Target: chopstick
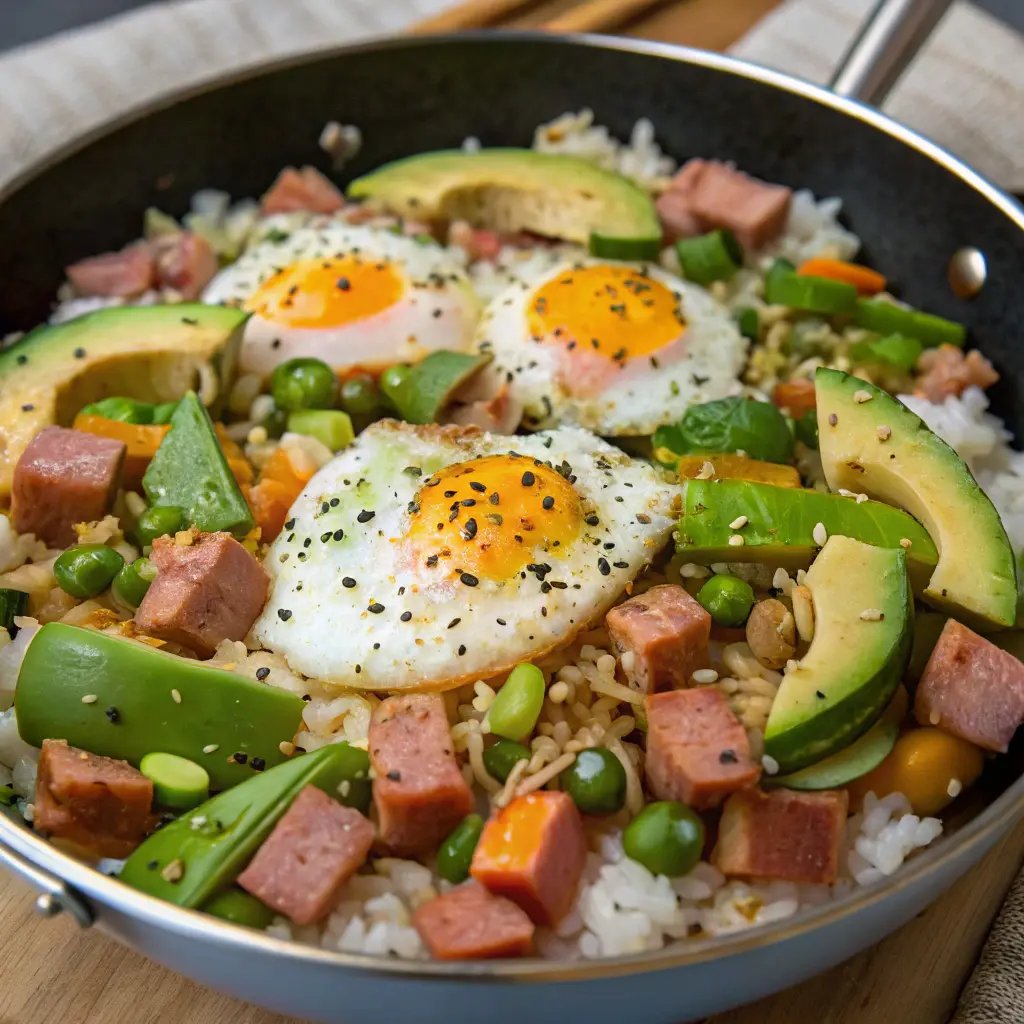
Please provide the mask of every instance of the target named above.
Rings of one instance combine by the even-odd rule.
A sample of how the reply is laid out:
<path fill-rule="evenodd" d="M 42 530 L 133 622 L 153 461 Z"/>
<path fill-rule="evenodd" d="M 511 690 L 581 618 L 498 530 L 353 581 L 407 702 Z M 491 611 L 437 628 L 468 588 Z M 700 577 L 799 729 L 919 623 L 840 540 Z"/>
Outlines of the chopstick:
<path fill-rule="evenodd" d="M 511 15 L 517 14 L 536 4 L 540 0 L 465 0 L 465 2 L 415 24 L 408 30 L 413 34 L 421 34 L 451 32 L 484 27 Z"/>
<path fill-rule="evenodd" d="M 666 1 L 664 0 L 591 0 L 545 23 L 542 27 L 547 31 L 568 33 L 577 32 L 600 32 L 616 27 L 634 18 L 645 11 Z"/>

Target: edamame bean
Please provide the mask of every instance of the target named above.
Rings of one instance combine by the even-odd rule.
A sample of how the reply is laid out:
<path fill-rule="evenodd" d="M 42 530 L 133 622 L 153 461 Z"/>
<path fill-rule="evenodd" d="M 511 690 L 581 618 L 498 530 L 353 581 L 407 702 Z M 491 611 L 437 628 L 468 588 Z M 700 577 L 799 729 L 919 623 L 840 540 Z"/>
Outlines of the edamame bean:
<path fill-rule="evenodd" d="M 476 814 L 469 814 L 442 843 L 437 856 L 437 871 L 440 877 L 454 884 L 462 883 L 469 876 L 471 863 L 484 826 L 483 818 Z"/>
<path fill-rule="evenodd" d="M 283 410 L 275 408 L 263 418 L 260 424 L 267 432 L 268 438 L 275 439 L 280 439 L 283 435 L 287 428 L 288 413 Z"/>
<path fill-rule="evenodd" d="M 124 397 L 112 397 L 87 405 L 80 410 L 81 414 L 97 416 L 108 420 L 117 421 L 138 425 L 145 425 L 153 423 L 153 412 L 154 408 L 151 404 Z"/>
<path fill-rule="evenodd" d="M 67 550 L 56 558 L 53 568 L 54 577 L 61 589 L 75 597 L 82 598 L 92 597 L 107 589 L 125 563 L 124 559 L 115 549 L 102 545 L 81 545 Z"/>
<path fill-rule="evenodd" d="M 486 719 L 493 734 L 509 739 L 518 740 L 528 735 L 533 731 L 542 708 L 546 691 L 545 678 L 540 669 L 529 663 L 521 663 L 513 669 L 488 711 Z"/>
<path fill-rule="evenodd" d="M 178 405 L 177 401 L 160 403 L 152 407 L 152 417 L 151 422 L 156 425 L 162 425 L 169 424 L 172 417 Z"/>
<path fill-rule="evenodd" d="M 358 373 L 346 379 L 342 384 L 340 390 L 340 406 L 352 416 L 369 416 L 379 411 L 383 403 L 382 397 L 376 381 L 372 375 L 364 373 Z"/>
<path fill-rule="evenodd" d="M 603 815 L 616 813 L 625 805 L 627 778 L 625 770 L 616 756 L 605 747 L 581 750 L 573 764 L 561 774 L 561 788 L 568 792 L 582 813 L 594 815 Z"/>
<path fill-rule="evenodd" d="M 286 411 L 305 409 L 325 409 L 333 407 L 338 387 L 337 378 L 330 366 L 316 358 L 295 358 L 276 367 L 271 379 L 271 392 L 277 408 Z"/>
<path fill-rule="evenodd" d="M 112 593 L 116 599 L 130 609 L 137 609 L 145 596 L 155 575 L 155 567 L 148 558 L 142 557 L 131 563 L 126 563 L 118 572 L 112 584 Z"/>
<path fill-rule="evenodd" d="M 156 537 L 171 535 L 186 528 L 185 513 L 180 506 L 155 506 L 147 509 L 140 516 L 136 523 L 134 533 L 139 544 L 143 547 L 151 546 Z"/>
<path fill-rule="evenodd" d="M 754 592 L 748 584 L 736 577 L 724 574 L 711 576 L 701 588 L 696 599 L 709 613 L 716 624 L 726 627 L 740 627 L 745 623 L 755 602 Z"/>
<path fill-rule="evenodd" d="M 684 875 L 693 869 L 701 858 L 705 835 L 704 826 L 699 816 L 684 804 L 671 801 L 649 803 L 623 831 L 623 848 L 627 856 L 643 865 L 652 873 L 673 877 Z"/>
<path fill-rule="evenodd" d="M 239 888 L 230 888 L 211 898 L 201 909 L 207 913 L 231 923 L 263 930 L 271 923 L 274 917 L 274 912 L 255 897 Z"/>
<path fill-rule="evenodd" d="M 379 379 L 379 388 L 393 408 L 397 407 L 396 396 L 400 391 L 410 371 L 410 367 L 401 364 L 390 367 L 383 372 Z"/>
<path fill-rule="evenodd" d="M 489 774 L 500 781 L 505 782 L 515 765 L 519 761 L 524 759 L 529 761 L 532 755 L 530 749 L 522 744 L 508 739 L 499 739 L 494 745 L 484 750 L 483 757 L 484 764 Z"/>

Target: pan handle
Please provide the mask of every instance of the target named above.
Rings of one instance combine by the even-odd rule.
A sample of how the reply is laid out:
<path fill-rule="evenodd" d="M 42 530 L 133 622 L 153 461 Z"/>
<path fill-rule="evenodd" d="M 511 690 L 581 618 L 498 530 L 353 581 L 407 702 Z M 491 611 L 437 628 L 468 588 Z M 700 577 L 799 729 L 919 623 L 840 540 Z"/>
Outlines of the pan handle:
<path fill-rule="evenodd" d="M 951 5 L 953 0 L 879 0 L 842 59 L 829 84 L 831 89 L 839 95 L 879 106 Z"/>
<path fill-rule="evenodd" d="M 88 904 L 76 891 L 54 875 L 32 863 L 12 848 L 0 842 L 0 864 L 19 876 L 39 892 L 35 902 L 36 912 L 45 917 L 53 917 L 65 911 L 69 913 L 81 928 L 91 927 L 96 917 Z"/>

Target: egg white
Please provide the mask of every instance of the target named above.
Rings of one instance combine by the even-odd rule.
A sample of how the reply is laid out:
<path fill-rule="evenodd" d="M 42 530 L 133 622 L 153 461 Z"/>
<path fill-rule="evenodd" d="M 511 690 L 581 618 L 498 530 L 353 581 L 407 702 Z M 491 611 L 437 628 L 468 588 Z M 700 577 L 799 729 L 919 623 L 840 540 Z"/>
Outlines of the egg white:
<path fill-rule="evenodd" d="M 293 506 L 285 530 L 273 544 L 264 563 L 273 578 L 269 602 L 252 632 L 263 645 L 284 655 L 294 671 L 350 687 L 384 690 L 444 689 L 496 675 L 568 641 L 602 615 L 667 542 L 680 506 L 680 488 L 660 480 L 655 470 L 580 428 L 566 428 L 525 437 L 493 435 L 471 428 L 415 426 L 388 420 L 370 426 L 352 445 L 316 474 Z M 517 451 L 529 467 L 535 458 L 571 474 L 573 488 L 593 515 L 574 541 L 553 549 L 536 548 L 530 559 L 552 566 L 544 580 L 525 570 L 502 580 L 481 578 L 476 586 L 465 586 L 402 556 L 411 505 L 429 475 L 468 459 Z"/>
<path fill-rule="evenodd" d="M 464 351 L 470 348 L 481 305 L 457 256 L 432 241 L 422 241 L 384 229 L 323 219 L 319 222 L 265 236 L 215 277 L 202 296 L 204 303 L 242 305 L 274 274 L 300 260 L 341 258 L 354 255 L 368 262 L 387 261 L 402 278 L 401 298 L 377 314 L 334 326 L 298 327 L 254 313 L 246 325 L 240 359 L 242 372 L 268 375 L 280 362 L 297 357 L 321 358 L 340 373 L 358 368 L 378 371 L 400 362 L 414 362 L 436 349 Z"/>
<path fill-rule="evenodd" d="M 679 278 L 654 265 L 582 258 L 559 261 L 554 267 L 541 265 L 536 273 L 525 272 L 487 304 L 477 328 L 476 345 L 480 350 L 493 352 L 494 362 L 484 371 L 493 389 L 506 380 L 513 398 L 522 403 L 526 413 L 524 424 L 528 429 L 544 429 L 563 424 L 579 425 L 605 436 L 648 436 L 660 425 L 680 420 L 689 406 L 738 394 L 743 390 L 740 379 L 749 346 L 726 309 L 703 288 Z M 600 393 L 584 397 L 575 396 L 559 383 L 561 347 L 532 340 L 528 320 L 535 293 L 544 284 L 571 276 L 574 270 L 600 264 L 631 268 L 664 285 L 676 295 L 687 326 L 679 329 L 683 340 L 682 351 L 628 359 Z"/>

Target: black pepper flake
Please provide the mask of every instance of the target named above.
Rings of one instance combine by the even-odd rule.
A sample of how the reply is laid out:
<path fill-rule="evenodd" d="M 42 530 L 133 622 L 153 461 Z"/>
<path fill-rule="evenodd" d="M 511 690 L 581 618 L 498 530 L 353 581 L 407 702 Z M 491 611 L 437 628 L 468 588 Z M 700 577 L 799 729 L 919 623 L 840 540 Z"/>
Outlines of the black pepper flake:
<path fill-rule="evenodd" d="M 284 530 L 291 530 L 295 528 L 296 522 L 296 518 L 292 518 L 284 523 Z"/>
<path fill-rule="evenodd" d="M 379 650 L 380 648 L 380 643 L 376 641 L 373 645 L 373 650 Z"/>
<path fill-rule="evenodd" d="M 410 621 L 412 617 L 412 613 L 410 611 L 406 611 L 401 614 L 400 619 L 402 622 L 406 622 Z"/>
<path fill-rule="evenodd" d="M 407 512 L 410 514 L 415 514 L 419 512 L 421 507 L 420 504 L 415 501 L 409 501 L 407 508 Z"/>
<path fill-rule="evenodd" d="M 156 860 L 150 860 L 146 865 L 147 869 L 152 871 L 157 869 L 160 863 Z"/>
<path fill-rule="evenodd" d="M 606 558 L 602 557 L 598 557 L 597 564 L 598 568 L 601 574 L 605 576 L 609 575 L 611 571 L 611 568 Z"/>
<path fill-rule="evenodd" d="M 17 364 L 20 366 L 27 364 L 28 360 L 28 356 L 23 354 L 19 354 L 16 359 Z"/>
<path fill-rule="evenodd" d="M 194 318 L 186 317 L 181 318 L 182 323 L 189 325 L 194 326 L 198 324 L 198 320 Z"/>
<path fill-rule="evenodd" d="M 105 710 L 105 715 L 111 724 L 118 724 L 120 720 L 120 714 L 116 706 L 112 705 Z"/>
<path fill-rule="evenodd" d="M 815 693 L 815 694 L 818 699 L 826 699 L 826 695 L 818 689 Z"/>
<path fill-rule="evenodd" d="M 429 567 L 435 567 L 438 562 L 438 554 L 431 554 L 426 560 L 426 565 Z"/>
<path fill-rule="evenodd" d="M 355 579 L 351 577 L 347 576 L 342 578 L 342 584 L 345 588 L 350 589 L 356 587 L 357 583 Z"/>
<path fill-rule="evenodd" d="M 292 610 L 282 608 L 278 610 L 278 614 L 279 618 L 283 621 L 288 621 L 292 616 Z"/>
<path fill-rule="evenodd" d="M 368 611 L 373 614 L 378 614 L 382 613 L 385 609 L 383 605 L 378 602 L 372 602 L 368 607 Z"/>
<path fill-rule="evenodd" d="M 828 422 L 830 426 L 836 426 L 838 421 L 837 413 L 831 413 L 828 418 Z"/>
<path fill-rule="evenodd" d="M 313 699 L 312 698 L 310 694 L 304 694 L 301 699 L 305 702 L 309 702 Z"/>
<path fill-rule="evenodd" d="M 724 749 L 719 756 L 719 760 L 721 764 L 733 764 L 738 763 L 738 758 L 734 750 L 730 749 Z"/>
<path fill-rule="evenodd" d="M 80 359 L 86 357 L 86 349 L 79 347 L 74 350 L 74 357 Z"/>
<path fill-rule="evenodd" d="M 551 496 L 545 496 L 542 502 L 542 506 L 545 510 L 549 510 L 553 508 L 554 504 L 554 498 Z"/>
<path fill-rule="evenodd" d="M 479 493 L 486 493 L 486 485 L 480 482 L 476 481 L 470 481 L 469 485 L 471 489 Z"/>
<path fill-rule="evenodd" d="M 362 510 L 357 517 L 357 521 L 362 524 L 371 521 L 375 516 L 375 512 L 371 510 Z"/>
<path fill-rule="evenodd" d="M 598 526 L 600 521 L 599 518 L 596 514 L 591 514 L 585 518 L 585 523 L 590 526 Z"/>
<path fill-rule="evenodd" d="M 248 756 L 246 752 L 235 752 L 229 760 L 241 765 L 247 764 Z"/>
<path fill-rule="evenodd" d="M 30 403 L 26 403 L 21 406 L 21 410 L 24 412 L 30 412 L 34 410 L 35 406 Z"/>
<path fill-rule="evenodd" d="M 361 674 L 361 665 L 356 663 L 355 668 L 355 673 L 357 674 Z"/>
<path fill-rule="evenodd" d="M 620 561 L 613 562 L 614 568 L 625 569 L 629 569 L 629 563 L 625 561 Z"/>
<path fill-rule="evenodd" d="M 344 291 L 349 291 L 351 288 L 351 284 L 350 280 L 346 277 L 340 277 L 337 282 L 337 286 L 339 290 Z"/>
<path fill-rule="evenodd" d="M 265 771 L 266 763 L 264 759 L 259 757 L 253 757 L 250 761 L 250 766 L 254 771 L 259 772 Z"/>
<path fill-rule="evenodd" d="M 636 519 L 638 523 L 646 525 L 651 522 L 650 516 L 644 513 L 636 514 Z"/>
<path fill-rule="evenodd" d="M 504 626 L 507 624 L 505 620 L 501 618 L 497 618 L 496 621 L 498 625 Z"/>
<path fill-rule="evenodd" d="M 465 655 L 467 649 L 465 645 L 460 645 L 457 651 L 457 655 L 461 656 Z"/>
<path fill-rule="evenodd" d="M 415 466 L 408 466 L 403 469 L 403 473 L 413 477 L 417 477 L 422 475 L 422 468 Z"/>
<path fill-rule="evenodd" d="M 535 476 L 531 471 L 526 471 L 523 475 L 521 481 L 523 485 L 528 487 L 533 485 L 535 482 Z"/>
<path fill-rule="evenodd" d="M 344 533 L 343 529 L 339 528 L 331 535 L 335 541 L 341 541 L 344 537 Z"/>
<path fill-rule="evenodd" d="M 401 782 L 401 775 L 400 771 L 396 770 L 392 770 L 387 773 L 387 778 L 392 781 L 397 782 Z"/>
<path fill-rule="evenodd" d="M 266 680 L 270 673 L 270 668 L 265 666 L 257 669 L 255 675 L 257 680 L 262 681 Z"/>
<path fill-rule="evenodd" d="M 460 581 L 465 585 L 469 587 L 476 587 L 479 581 L 477 577 L 464 571 L 460 576 Z"/>
<path fill-rule="evenodd" d="M 495 505 L 499 504 L 499 496 L 498 492 L 492 492 L 488 499 L 491 504 Z"/>
<path fill-rule="evenodd" d="M 461 621 L 461 617 L 456 617 L 451 620 L 447 625 L 447 629 L 451 629 L 458 625 Z"/>

